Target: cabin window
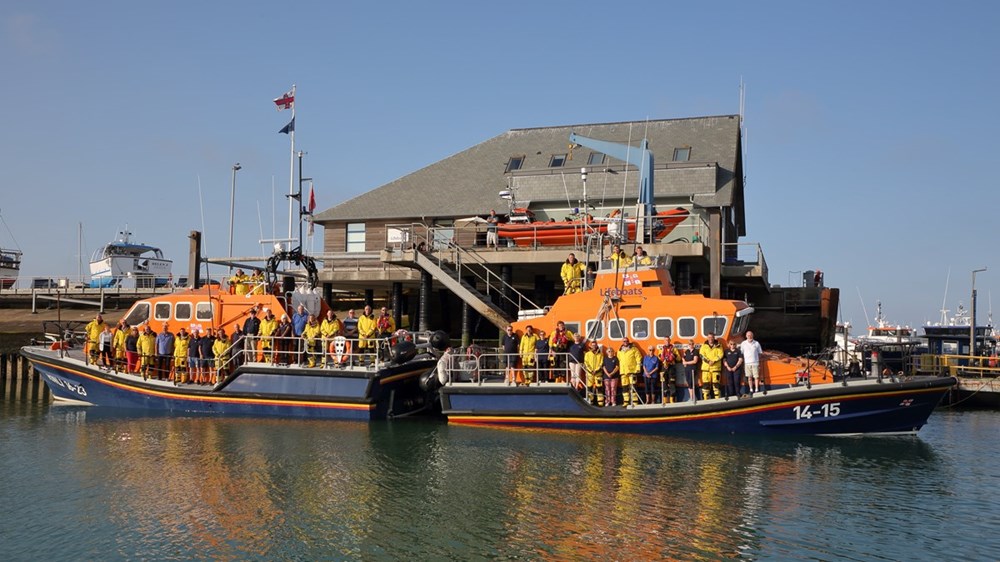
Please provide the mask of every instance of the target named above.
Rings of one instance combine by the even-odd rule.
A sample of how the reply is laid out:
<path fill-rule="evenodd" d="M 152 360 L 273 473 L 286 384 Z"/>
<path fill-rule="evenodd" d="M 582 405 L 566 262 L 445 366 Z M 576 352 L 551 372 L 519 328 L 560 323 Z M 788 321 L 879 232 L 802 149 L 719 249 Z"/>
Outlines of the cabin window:
<path fill-rule="evenodd" d="M 154 304 L 153 315 L 154 320 L 159 321 L 167 321 L 171 319 L 171 306 L 169 302 L 160 302 Z"/>
<path fill-rule="evenodd" d="M 553 168 L 556 167 L 563 167 L 565 164 L 567 156 L 566 154 L 553 154 L 550 160 L 549 167 Z"/>
<path fill-rule="evenodd" d="M 649 336 L 649 320 L 644 318 L 632 319 L 631 326 L 631 330 L 632 338 L 646 340 Z"/>
<path fill-rule="evenodd" d="M 725 336 L 725 332 L 728 322 L 726 317 L 722 316 L 712 316 L 710 317 L 706 317 L 702 319 L 702 333 L 705 335 L 712 333 L 717 336 L 721 337 Z"/>
<path fill-rule="evenodd" d="M 731 335 L 741 335 L 745 333 L 748 327 L 750 316 L 749 314 L 735 318 L 734 324 Z"/>
<path fill-rule="evenodd" d="M 140 302 L 135 304 L 128 314 L 126 316 L 124 320 L 131 326 L 137 326 L 142 323 L 147 321 L 149 318 L 150 310 L 150 306 L 148 302 Z"/>
<path fill-rule="evenodd" d="M 621 340 L 625 338 L 625 330 L 626 328 L 625 321 L 621 319 L 614 319 L 609 321 L 608 326 L 609 338 L 617 340 Z"/>
<path fill-rule="evenodd" d="M 690 160 L 691 147 L 680 147 L 674 149 L 673 157 L 673 161 L 680 161 L 685 162 Z"/>
<path fill-rule="evenodd" d="M 579 333 L 580 328 L 580 324 L 577 322 L 564 322 L 567 331 L 575 335 Z"/>
<path fill-rule="evenodd" d="M 588 159 L 588 165 L 594 166 L 595 165 L 602 165 L 605 160 L 605 154 L 598 152 L 591 152 Z"/>
<path fill-rule="evenodd" d="M 589 340 L 598 340 L 603 338 L 603 323 L 598 320 L 589 320 L 586 324 L 586 332 L 585 337 Z"/>
<path fill-rule="evenodd" d="M 191 303 L 185 302 L 175 304 L 175 318 L 179 321 L 189 321 L 192 316 L 192 307 Z"/>
<path fill-rule="evenodd" d="M 654 322 L 654 337 L 659 340 L 667 339 L 673 337 L 673 322 L 671 318 L 657 318 Z"/>
<path fill-rule="evenodd" d="M 522 154 L 521 156 L 512 156 L 508 161 L 505 172 L 509 173 L 513 171 L 521 169 L 525 158 Z"/>
<path fill-rule="evenodd" d="M 346 252 L 365 252 L 365 223 L 348 223 L 346 227 Z"/>
<path fill-rule="evenodd" d="M 695 337 L 697 334 L 697 322 L 695 318 L 691 317 L 686 317 L 678 319 L 678 337 L 685 339 L 689 339 Z"/>
<path fill-rule="evenodd" d="M 213 307 L 211 302 L 201 302 L 196 304 L 196 319 L 199 321 L 205 321 L 210 322 L 214 319 L 213 312 Z"/>

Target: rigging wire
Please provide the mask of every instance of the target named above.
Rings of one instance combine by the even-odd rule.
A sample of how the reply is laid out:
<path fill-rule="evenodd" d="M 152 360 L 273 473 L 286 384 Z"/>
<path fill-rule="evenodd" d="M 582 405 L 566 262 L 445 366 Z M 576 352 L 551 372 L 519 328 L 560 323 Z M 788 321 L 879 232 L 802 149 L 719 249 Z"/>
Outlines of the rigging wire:
<path fill-rule="evenodd" d="M 0 221 L 8 233 L 18 251 L 22 251 L 18 243 L 11 230 L 3 218 L 2 213 L 0 213 Z"/>

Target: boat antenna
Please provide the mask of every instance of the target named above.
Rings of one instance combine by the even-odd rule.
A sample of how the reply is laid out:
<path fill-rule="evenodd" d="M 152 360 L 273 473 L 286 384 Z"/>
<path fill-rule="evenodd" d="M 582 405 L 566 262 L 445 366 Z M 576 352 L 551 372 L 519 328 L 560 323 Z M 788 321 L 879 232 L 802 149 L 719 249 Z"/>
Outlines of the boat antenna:
<path fill-rule="evenodd" d="M 859 287 L 856 287 L 858 294 L 865 316 L 867 325 L 871 326 L 871 322 L 866 309 Z"/>
<path fill-rule="evenodd" d="M 202 233 L 201 242 L 203 255 L 206 251 L 207 245 L 207 234 L 205 230 L 205 224 L 203 198 L 202 185 L 200 175 L 198 173 L 197 178 L 199 197 L 199 203 L 201 223 Z M 209 288 L 211 292 L 211 281 L 208 261 L 204 261 L 205 270 L 206 284 Z"/>
<path fill-rule="evenodd" d="M 946 284 L 942 304 L 942 308 L 940 309 L 941 315 L 941 319 L 940 321 L 942 326 L 947 325 L 948 321 L 947 314 L 949 310 L 945 308 L 947 299 L 949 285 L 950 283 L 950 266 L 949 266 L 947 275 L 946 280 Z"/>
<path fill-rule="evenodd" d="M 260 236 L 259 240 L 263 241 L 264 239 L 263 229 L 261 216 L 260 203 L 258 199 L 257 203 L 257 207 L 258 221 Z M 263 242 L 260 243 L 263 252 L 263 246 L 264 248 Z"/>

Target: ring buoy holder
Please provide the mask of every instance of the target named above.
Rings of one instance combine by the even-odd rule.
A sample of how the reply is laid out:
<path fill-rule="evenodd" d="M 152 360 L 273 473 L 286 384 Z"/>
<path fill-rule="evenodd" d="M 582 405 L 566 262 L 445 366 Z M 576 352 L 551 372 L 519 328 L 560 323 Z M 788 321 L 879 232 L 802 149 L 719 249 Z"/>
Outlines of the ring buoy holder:
<path fill-rule="evenodd" d="M 331 355 L 333 355 L 335 362 L 339 364 L 345 363 L 348 361 L 351 351 L 351 343 L 343 336 L 335 336 L 331 342 L 328 350 Z"/>

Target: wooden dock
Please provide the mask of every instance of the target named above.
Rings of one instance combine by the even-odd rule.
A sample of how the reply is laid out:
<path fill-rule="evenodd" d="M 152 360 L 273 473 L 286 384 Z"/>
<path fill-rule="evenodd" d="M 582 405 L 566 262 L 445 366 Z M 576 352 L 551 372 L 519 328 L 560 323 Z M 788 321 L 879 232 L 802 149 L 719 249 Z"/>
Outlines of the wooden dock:
<path fill-rule="evenodd" d="M 26 402 L 47 403 L 51 401 L 51 393 L 42 380 L 38 372 L 31 368 L 30 363 L 18 353 L 5 353 L 0 356 L 0 386 L 3 390 L 3 402 Z"/>

